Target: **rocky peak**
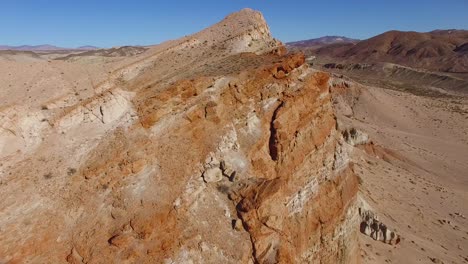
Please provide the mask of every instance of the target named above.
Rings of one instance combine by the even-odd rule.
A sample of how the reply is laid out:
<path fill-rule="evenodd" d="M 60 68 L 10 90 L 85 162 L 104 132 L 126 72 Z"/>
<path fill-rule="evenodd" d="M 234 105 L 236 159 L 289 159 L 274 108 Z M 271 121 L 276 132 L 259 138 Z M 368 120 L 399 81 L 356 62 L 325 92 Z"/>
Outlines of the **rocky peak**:
<path fill-rule="evenodd" d="M 259 54 L 267 52 L 283 47 L 283 44 L 279 41 L 273 38 L 267 23 L 261 13 L 248 8 L 229 15 L 218 23 L 200 32 L 193 35 L 192 38 L 196 39 L 201 43 L 213 46 L 220 46 L 226 49 L 227 52 L 232 53 L 251 52 Z"/>
<path fill-rule="evenodd" d="M 268 26 L 266 21 L 261 12 L 249 8 L 245 8 L 237 12 L 230 14 L 223 19 L 220 23 L 231 24 L 235 25 L 236 24 L 257 25 L 264 26 Z"/>
<path fill-rule="evenodd" d="M 63 263 L 204 263 L 359 263 L 357 236 L 359 217 L 356 208 L 357 181 L 348 158 L 348 145 L 338 131 L 331 100 L 328 74 L 309 69 L 302 54 L 280 55 L 281 43 L 272 38 L 267 25 L 260 13 L 247 9 L 231 15 L 219 23 L 194 35 L 155 47 L 135 58 L 127 58 L 126 65 L 110 73 L 104 82 L 91 88 L 95 93 L 81 100 L 69 100 L 65 97 L 47 98 L 35 116 L 11 108 L 0 121 L 5 130 L 0 135 L 0 142 L 8 143 L 8 164 L 0 163 L 4 184 L 0 184 L 0 207 L 8 217 L 0 219 L 3 233 L 0 239 L 0 263 Z"/>

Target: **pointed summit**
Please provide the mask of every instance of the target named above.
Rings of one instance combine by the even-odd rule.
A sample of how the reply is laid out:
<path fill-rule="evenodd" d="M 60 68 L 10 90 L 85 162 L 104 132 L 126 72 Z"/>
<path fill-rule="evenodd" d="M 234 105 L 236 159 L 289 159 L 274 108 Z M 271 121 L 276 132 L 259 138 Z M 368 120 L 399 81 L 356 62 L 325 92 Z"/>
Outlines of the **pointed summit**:
<path fill-rule="evenodd" d="M 280 49 L 284 46 L 281 42 L 273 38 L 270 32 L 270 30 L 263 16 L 260 12 L 247 8 L 231 14 L 218 23 L 191 36 L 202 43 L 206 43 L 210 45 L 220 45 L 225 48 L 230 53 L 252 52 L 258 54 L 269 52 L 276 49 Z"/>

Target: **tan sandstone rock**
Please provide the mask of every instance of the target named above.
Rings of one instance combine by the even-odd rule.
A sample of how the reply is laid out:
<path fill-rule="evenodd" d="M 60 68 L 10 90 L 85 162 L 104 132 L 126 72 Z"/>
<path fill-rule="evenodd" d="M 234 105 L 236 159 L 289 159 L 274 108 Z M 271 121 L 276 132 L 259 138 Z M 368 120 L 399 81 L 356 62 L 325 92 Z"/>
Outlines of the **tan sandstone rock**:
<path fill-rule="evenodd" d="M 229 16 L 218 24 L 193 35 L 152 47 L 142 54 L 116 62 L 115 69 L 96 86 L 95 92 L 67 107 L 46 111 L 52 125 L 33 132 L 44 138 L 41 142 L 15 143 L 8 147 L 11 158 L 0 167 L 3 173 L 0 189 L 0 210 L 5 216 L 0 219 L 0 262 L 63 263 L 223 263 L 359 263 L 359 250 L 357 239 L 359 220 L 356 204 L 357 180 L 347 157 L 342 134 L 338 131 L 328 86 L 328 74 L 313 71 L 305 65 L 303 54 L 285 54 L 281 43 L 273 39 L 261 14 L 248 9 Z M 21 124 L 21 117 L 9 117 L 5 123 Z M 12 130 L 23 132 L 31 131 L 29 124 Z M 69 168 L 76 168 L 75 173 L 68 175 Z M 2 132 L 8 141 L 12 135 Z M 17 150 L 24 152 L 16 157 Z"/>

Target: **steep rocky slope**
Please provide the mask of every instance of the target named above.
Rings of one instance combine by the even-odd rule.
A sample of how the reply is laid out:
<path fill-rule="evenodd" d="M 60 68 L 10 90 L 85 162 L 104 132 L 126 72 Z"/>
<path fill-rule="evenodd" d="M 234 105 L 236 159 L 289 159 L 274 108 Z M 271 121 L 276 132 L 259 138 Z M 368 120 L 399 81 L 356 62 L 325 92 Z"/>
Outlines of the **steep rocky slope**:
<path fill-rule="evenodd" d="M 1 100 L 9 103 L 1 108 L 0 160 L 0 263 L 222 263 L 359 263 L 359 246 L 357 240 L 359 221 L 356 197 L 358 183 L 348 158 L 352 147 L 338 130 L 332 106 L 328 75 L 308 68 L 301 54 L 284 55 L 285 47 L 271 37 L 266 23 L 260 13 L 247 9 L 231 15 L 219 23 L 194 35 L 161 44 L 123 61 L 106 62 L 103 67 L 81 62 L 44 62 L 30 67 L 46 80 L 45 71 L 50 71 L 49 80 L 38 81 L 35 76 L 24 90 L 39 95 L 35 101 L 9 98 L 3 93 Z M 16 73 L 5 64 L 8 83 L 14 82 Z M 75 76 L 80 83 L 68 80 L 67 76 Z M 16 62 L 14 66 L 21 70 L 21 62 Z"/>

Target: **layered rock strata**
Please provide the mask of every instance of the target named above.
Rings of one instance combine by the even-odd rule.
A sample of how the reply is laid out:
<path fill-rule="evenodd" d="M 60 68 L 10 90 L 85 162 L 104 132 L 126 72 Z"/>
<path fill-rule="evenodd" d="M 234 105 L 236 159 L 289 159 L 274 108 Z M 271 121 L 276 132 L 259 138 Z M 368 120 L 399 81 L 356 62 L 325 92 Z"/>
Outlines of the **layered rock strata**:
<path fill-rule="evenodd" d="M 254 50 L 234 39 L 231 49 L 221 49 L 215 58 L 205 56 L 211 47 L 201 48 L 197 51 L 178 42 L 168 48 L 171 52 L 160 51 L 119 71 L 133 74 L 107 82 L 104 91 L 72 106 L 48 112 L 48 126 L 41 130 L 43 139 L 21 157 L 2 167 L 1 212 L 0 262 L 71 263 L 353 263 L 359 262 L 357 237 L 360 220 L 356 204 L 357 180 L 348 159 L 349 145 L 338 130 L 332 107 L 328 75 L 308 69 L 302 54 L 281 55 L 284 50 L 269 34 L 264 24 L 250 21 L 265 21 L 253 10 L 245 10 L 224 20 L 226 27 L 235 27 L 236 35 L 259 37 L 251 30 L 258 30 L 264 43 Z M 196 60 L 190 67 L 181 62 L 166 72 L 158 62 L 170 56 L 175 49 L 181 57 Z M 216 45 L 225 45 L 225 38 L 213 39 Z"/>

